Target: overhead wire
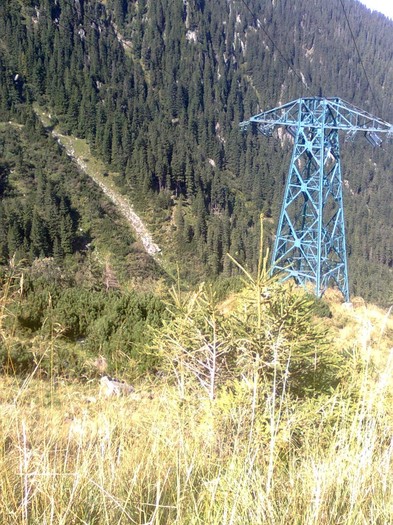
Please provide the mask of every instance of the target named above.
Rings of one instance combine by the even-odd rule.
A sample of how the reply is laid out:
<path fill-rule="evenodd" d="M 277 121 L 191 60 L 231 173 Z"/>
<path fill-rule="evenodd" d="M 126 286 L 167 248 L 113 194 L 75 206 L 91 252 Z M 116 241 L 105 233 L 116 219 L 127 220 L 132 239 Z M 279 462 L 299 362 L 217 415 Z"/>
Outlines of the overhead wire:
<path fill-rule="evenodd" d="M 311 95 L 315 97 L 315 95 L 297 70 L 286 57 L 271 35 L 266 29 L 260 20 L 247 3 L 246 0 L 240 0 L 241 2 L 250 13 L 254 20 L 262 31 L 272 44 L 280 57 L 293 72 L 298 79 Z M 344 15 L 360 62 L 370 91 L 379 114 L 382 114 L 381 109 L 372 86 L 368 75 L 359 49 L 356 40 L 343 0 L 340 0 Z M 382 149 L 384 149 L 382 145 Z"/>
<path fill-rule="evenodd" d="M 375 104 L 378 111 L 381 116 L 382 112 L 374 91 L 371 84 L 359 49 L 348 17 L 346 9 L 345 10 L 344 0 L 340 0 L 341 5 L 352 39 L 359 59 L 366 79 Z M 382 143 L 379 148 L 386 152 L 387 152 Z"/>
<path fill-rule="evenodd" d="M 298 71 L 294 66 L 287 58 L 273 38 L 266 29 L 261 21 L 252 10 L 245 0 L 240 0 L 241 2 L 251 14 L 253 18 L 258 24 L 258 28 L 262 30 L 265 35 L 269 40 L 274 47 L 280 57 L 290 69 L 305 88 L 313 97 L 315 94 L 307 84 L 304 79 Z M 94 18 L 89 15 L 84 11 L 83 17 L 98 26 L 102 26 L 103 25 L 101 21 Z M 68 5 L 78 14 L 78 10 L 73 2 L 69 0 L 62 0 L 63 3 Z M 125 39 L 121 38 L 117 35 L 122 45 L 132 49 L 132 47 Z M 59 20 L 53 20 L 54 24 L 61 27 L 66 27 L 60 23 Z"/>
<path fill-rule="evenodd" d="M 315 96 L 315 94 L 307 84 L 300 74 L 294 66 L 287 58 L 268 31 L 266 29 L 261 21 L 253 11 L 250 7 L 245 0 L 240 0 L 241 2 L 251 14 L 259 29 L 263 30 L 262 31 L 269 40 L 276 50 L 280 57 L 292 71 L 301 83 L 312 96 Z"/>
<path fill-rule="evenodd" d="M 277 44 L 274 39 L 264 26 L 264 25 L 253 11 L 245 0 L 240 0 L 241 2 L 250 13 L 255 21 L 258 22 L 258 26 L 273 45 L 280 57 L 293 72 L 298 79 L 311 95 L 315 96 L 315 95 L 294 66 L 290 62 Z M 342 8 L 355 48 L 371 93 L 378 112 L 382 115 L 381 109 L 372 86 L 368 75 L 352 28 L 343 0 L 340 0 Z"/>
<path fill-rule="evenodd" d="M 380 114 L 382 114 L 377 100 L 373 89 L 371 84 L 359 49 L 350 23 L 346 9 L 344 4 L 344 0 L 340 0 L 340 1 L 345 18 L 356 50 L 359 59 L 366 79 L 376 107 Z"/>
<path fill-rule="evenodd" d="M 340 0 L 341 5 L 343 10 L 346 21 L 348 25 L 351 36 L 363 70 L 371 93 L 378 112 L 382 115 L 382 112 L 379 104 L 376 98 L 375 93 L 370 82 L 368 75 L 361 56 L 351 25 L 348 18 L 346 9 L 345 8 L 343 0 Z M 378 148 L 384 150 L 384 152 L 389 153 L 384 146 L 382 142 Z M 389 136 L 388 139 L 389 141 Z"/>
<path fill-rule="evenodd" d="M 305 88 L 312 96 L 316 96 L 315 94 L 295 67 L 282 51 L 275 40 L 258 17 L 245 0 L 239 0 L 249 12 L 257 24 L 257 27 L 263 32 L 275 49 L 281 59 L 290 69 Z M 356 40 L 344 3 L 344 0 L 340 0 L 340 2 L 351 36 L 369 88 L 376 106 L 380 114 L 382 113 L 373 89 L 368 75 L 359 49 Z M 84 12 L 83 16 L 92 23 L 102 27 L 102 21 L 92 17 L 85 12 Z M 75 12 L 79 14 L 74 2 L 67 0 L 61 0 L 66 4 L 70 6 Z M 117 35 L 122 45 L 131 48 L 133 47 L 124 39 L 121 36 Z M 64 27 L 59 20 L 53 20 L 53 23 L 58 26 Z"/>

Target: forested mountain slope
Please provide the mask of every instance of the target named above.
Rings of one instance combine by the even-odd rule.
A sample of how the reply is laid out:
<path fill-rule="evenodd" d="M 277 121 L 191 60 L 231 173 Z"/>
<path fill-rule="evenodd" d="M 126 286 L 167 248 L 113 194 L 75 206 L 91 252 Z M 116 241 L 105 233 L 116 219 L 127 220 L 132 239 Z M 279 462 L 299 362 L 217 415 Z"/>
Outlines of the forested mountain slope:
<path fill-rule="evenodd" d="M 290 141 L 240 134 L 238 122 L 258 112 L 302 96 L 338 96 L 389 121 L 393 121 L 393 41 L 392 22 L 380 15 L 372 14 L 356 0 L 345 0 L 346 17 L 340 0 L 259 0 L 207 2 L 203 0 L 109 0 L 102 2 L 79 0 L 4 0 L 0 8 L 0 119 L 26 121 L 32 101 L 47 107 L 59 122 L 62 131 L 87 139 L 96 153 L 121 174 L 118 185 L 144 209 L 152 210 L 157 233 L 166 243 L 174 259 L 183 261 L 182 273 L 186 277 L 229 275 L 235 270 L 226 256 L 227 251 L 252 269 L 256 264 L 258 237 L 258 214 L 264 212 L 269 243 L 276 225 L 290 153 Z M 388 144 L 375 151 L 363 140 L 343 146 L 343 165 L 351 292 L 384 304 L 392 298 L 391 273 L 393 262 L 393 247 L 391 199 L 393 176 L 391 165 L 393 146 Z"/>

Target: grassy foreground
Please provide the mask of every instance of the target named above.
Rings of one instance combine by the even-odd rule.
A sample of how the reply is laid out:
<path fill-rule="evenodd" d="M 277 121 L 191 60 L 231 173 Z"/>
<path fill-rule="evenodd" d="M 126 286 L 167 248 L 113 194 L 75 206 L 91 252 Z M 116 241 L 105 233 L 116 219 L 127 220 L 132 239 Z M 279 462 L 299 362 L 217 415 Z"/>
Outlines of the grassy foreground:
<path fill-rule="evenodd" d="M 385 524 L 393 522 L 393 479 L 392 475 L 393 419 L 386 388 L 392 371 L 390 362 L 377 381 L 370 383 L 366 367 L 356 381 L 361 395 L 353 396 L 339 392 L 314 399 L 288 403 L 282 396 L 277 404 L 271 394 L 260 400 L 257 386 L 238 382 L 230 389 L 223 387 L 213 401 L 198 393 L 184 398 L 174 386 L 141 384 L 136 394 L 129 398 L 103 399 L 98 395 L 98 383 L 54 385 L 30 378 L 23 383 L 2 377 L 0 385 L 0 489 L 2 497 L 0 520 L 2 524 L 188 524 Z"/>
<path fill-rule="evenodd" d="M 144 377 L 136 386 L 136 392 L 127 397 L 105 398 L 100 394 L 98 379 L 82 383 L 57 377 L 51 366 L 45 381 L 38 379 L 40 361 L 25 379 L 0 375 L 0 524 L 5 525 L 119 525 L 124 524 L 153 525 L 296 525 L 379 525 L 393 523 L 393 432 L 391 320 L 373 309 L 371 318 L 366 306 L 354 311 L 333 303 L 334 316 L 316 317 L 315 300 L 295 287 L 281 285 L 276 277 L 270 277 L 262 260 L 256 278 L 246 273 L 245 289 L 223 303 L 218 301 L 212 289 L 201 284 L 198 290 L 187 293 L 173 289 L 164 320 L 146 351 L 154 354 L 161 374 Z M 13 295 L 7 280 L 0 303 L 0 333 L 7 359 L 12 360 L 15 337 L 6 324 Z M 58 338 L 47 341 L 51 357 L 57 353 Z"/>

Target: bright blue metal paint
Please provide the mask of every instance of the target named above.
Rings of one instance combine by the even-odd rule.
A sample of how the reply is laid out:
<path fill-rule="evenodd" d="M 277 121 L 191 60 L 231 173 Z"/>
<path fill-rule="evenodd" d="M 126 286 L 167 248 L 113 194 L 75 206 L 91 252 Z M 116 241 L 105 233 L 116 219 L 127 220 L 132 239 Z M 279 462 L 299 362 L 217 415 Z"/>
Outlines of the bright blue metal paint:
<path fill-rule="evenodd" d="M 254 116 L 239 125 L 245 130 L 251 125 L 256 127 L 264 135 L 271 136 L 273 129 L 278 126 L 283 126 L 295 141 L 272 256 L 272 273 L 282 272 L 284 279 L 294 278 L 299 284 L 312 287 L 318 297 L 322 296 L 330 284 L 336 285 L 343 295 L 345 300 L 349 302 L 349 291 L 340 154 L 339 131 L 346 131 L 351 141 L 357 132 L 362 132 L 371 145 L 378 146 L 382 143 L 378 133 L 393 133 L 392 125 L 338 98 L 312 98 L 299 99 L 280 107 Z"/>

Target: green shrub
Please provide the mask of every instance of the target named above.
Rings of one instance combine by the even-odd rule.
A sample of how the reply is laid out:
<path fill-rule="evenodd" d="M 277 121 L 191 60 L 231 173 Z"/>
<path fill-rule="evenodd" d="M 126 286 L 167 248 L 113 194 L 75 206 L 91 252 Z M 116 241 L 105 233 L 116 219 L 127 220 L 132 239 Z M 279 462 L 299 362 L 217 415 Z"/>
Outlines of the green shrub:
<path fill-rule="evenodd" d="M 156 334 L 154 346 L 162 361 L 162 366 L 175 378 L 184 395 L 188 387 L 201 386 L 212 399 L 218 387 L 232 381 L 241 379 L 252 382 L 256 373 L 262 386 L 268 390 L 274 388 L 276 394 L 288 393 L 297 397 L 311 396 L 328 391 L 338 383 L 338 371 L 342 358 L 332 345 L 326 330 L 314 321 L 313 304 L 304 292 L 293 287 L 279 284 L 275 279 L 268 278 L 258 291 L 247 285 L 237 297 L 237 301 L 231 312 L 223 313 L 212 290 L 203 286 L 197 291 L 183 296 L 173 290 L 173 302 L 167 307 L 171 319 Z"/>
<path fill-rule="evenodd" d="M 260 254 L 257 274 L 255 278 L 231 257 L 232 261 L 245 275 L 243 292 L 239 293 L 230 313 L 224 313 L 213 290 L 203 285 L 195 292 L 184 295 L 178 290 L 172 288 L 172 303 L 167 306 L 171 318 L 156 335 L 154 347 L 162 360 L 163 367 L 176 379 L 183 396 L 190 387 L 200 386 L 212 400 L 220 386 L 239 379 L 254 384 L 258 383 L 262 389 L 273 394 L 274 398 L 288 394 L 295 397 L 307 397 L 327 392 L 338 384 L 338 370 L 343 360 L 332 344 L 326 330 L 315 322 L 314 308 L 315 300 L 304 291 L 290 284 L 280 284 L 278 276 L 271 276 L 267 268 L 268 253 L 264 258 L 262 253 L 263 239 L 263 230 L 261 222 Z"/>

